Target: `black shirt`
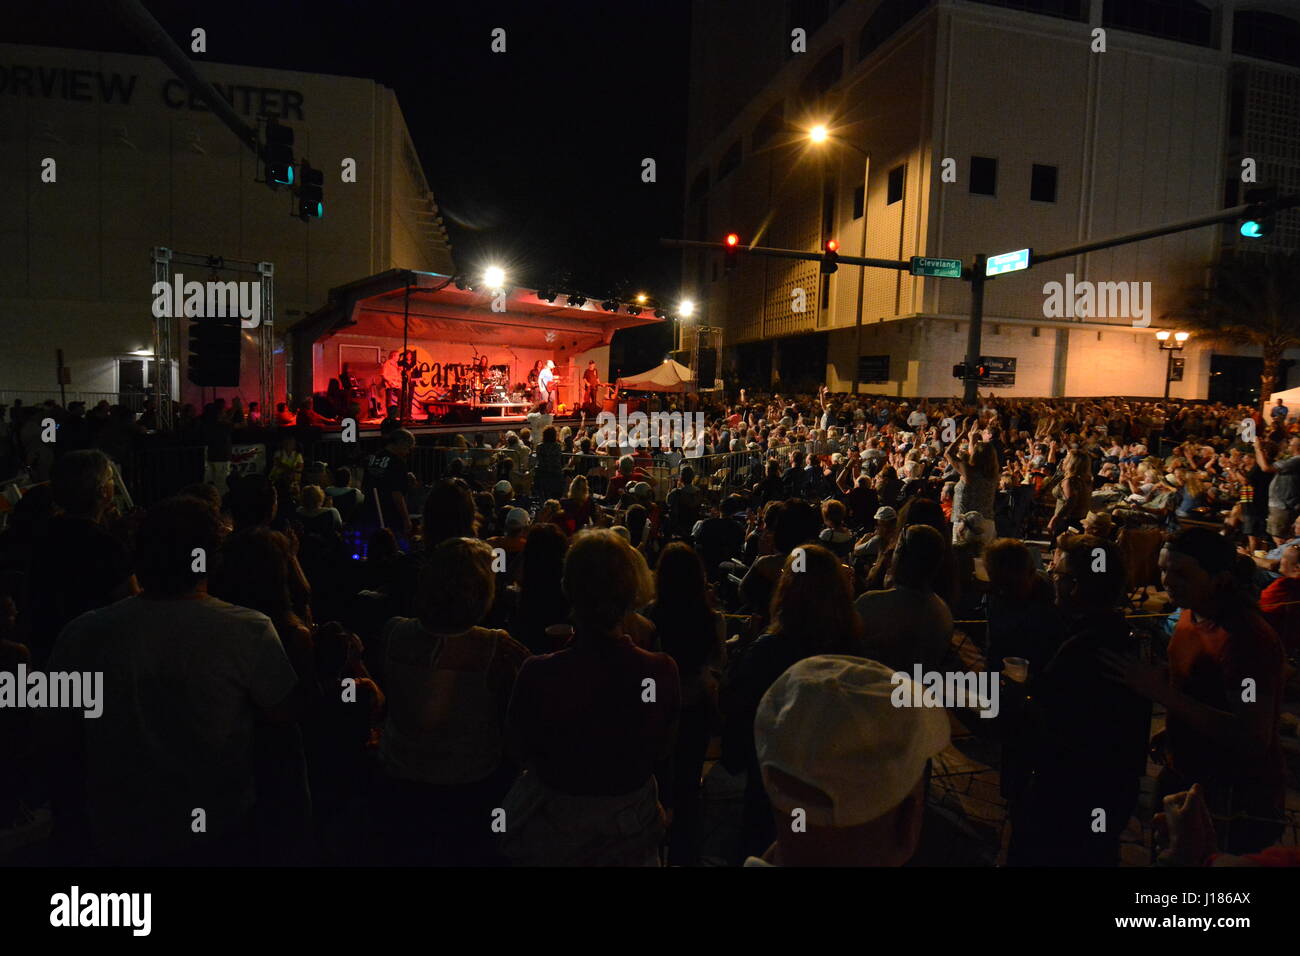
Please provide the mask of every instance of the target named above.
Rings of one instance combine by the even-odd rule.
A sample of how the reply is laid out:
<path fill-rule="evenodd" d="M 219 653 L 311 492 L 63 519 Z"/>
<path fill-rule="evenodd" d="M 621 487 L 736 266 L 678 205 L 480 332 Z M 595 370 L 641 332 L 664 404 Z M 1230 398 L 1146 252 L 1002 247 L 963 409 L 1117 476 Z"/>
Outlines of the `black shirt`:
<path fill-rule="evenodd" d="M 375 498 L 378 494 L 384 526 L 391 528 L 399 518 L 394 508 L 391 492 L 405 492 L 408 469 L 406 461 L 385 449 L 367 456 L 364 462 L 363 493 L 365 497 L 362 513 L 372 521 L 379 517 L 375 511 Z"/>

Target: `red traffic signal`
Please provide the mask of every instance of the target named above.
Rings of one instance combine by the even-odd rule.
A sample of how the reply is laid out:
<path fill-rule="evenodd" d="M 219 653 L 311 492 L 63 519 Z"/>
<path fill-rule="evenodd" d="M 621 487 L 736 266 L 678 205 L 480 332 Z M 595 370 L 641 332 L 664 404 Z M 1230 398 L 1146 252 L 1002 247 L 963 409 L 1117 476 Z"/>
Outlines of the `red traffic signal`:
<path fill-rule="evenodd" d="M 820 266 L 820 272 L 825 275 L 831 274 L 837 271 L 838 265 L 838 252 L 839 244 L 837 240 L 833 239 L 827 239 L 824 244 L 825 251 Z"/>
<path fill-rule="evenodd" d="M 737 266 L 740 239 L 737 233 L 729 233 L 725 238 L 725 272 L 730 273 Z"/>

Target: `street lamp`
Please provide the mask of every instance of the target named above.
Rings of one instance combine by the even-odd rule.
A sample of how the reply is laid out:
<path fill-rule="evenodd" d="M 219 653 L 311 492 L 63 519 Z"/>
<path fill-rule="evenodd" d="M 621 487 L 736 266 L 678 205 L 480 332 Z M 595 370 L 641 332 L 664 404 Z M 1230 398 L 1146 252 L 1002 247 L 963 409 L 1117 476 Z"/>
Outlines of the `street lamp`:
<path fill-rule="evenodd" d="M 484 273 L 484 281 L 486 285 L 490 290 L 495 291 L 501 290 L 505 284 L 505 274 L 503 269 L 498 266 L 489 266 Z"/>
<path fill-rule="evenodd" d="M 855 352 L 853 364 L 852 394 L 856 395 L 859 391 L 859 362 L 862 351 L 862 324 L 865 290 L 865 269 L 859 267 L 855 324 Z M 853 149 L 864 157 L 862 228 L 860 247 L 860 257 L 865 258 L 867 253 L 867 241 L 869 181 L 871 160 L 870 152 L 835 136 L 837 144 Z M 819 124 L 812 127 L 808 132 L 808 139 L 815 144 L 821 144 L 832 137 L 825 125 Z"/>
<path fill-rule="evenodd" d="M 1170 384 L 1172 380 L 1173 372 L 1174 354 L 1183 350 L 1190 334 L 1182 331 L 1172 333 L 1168 330 L 1161 330 L 1155 333 L 1160 350 L 1167 352 L 1167 360 L 1164 390 L 1164 401 L 1168 400 L 1170 396 Z"/>

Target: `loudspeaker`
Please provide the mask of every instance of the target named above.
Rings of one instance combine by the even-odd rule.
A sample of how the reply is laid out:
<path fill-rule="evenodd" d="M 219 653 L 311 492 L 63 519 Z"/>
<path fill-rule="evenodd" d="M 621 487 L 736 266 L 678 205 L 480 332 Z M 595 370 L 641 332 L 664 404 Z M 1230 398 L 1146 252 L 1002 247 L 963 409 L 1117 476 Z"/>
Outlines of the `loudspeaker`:
<path fill-rule="evenodd" d="M 697 381 L 700 388 L 711 388 L 716 379 L 717 365 L 717 348 L 700 348 L 699 353 L 699 366 L 697 372 Z"/>

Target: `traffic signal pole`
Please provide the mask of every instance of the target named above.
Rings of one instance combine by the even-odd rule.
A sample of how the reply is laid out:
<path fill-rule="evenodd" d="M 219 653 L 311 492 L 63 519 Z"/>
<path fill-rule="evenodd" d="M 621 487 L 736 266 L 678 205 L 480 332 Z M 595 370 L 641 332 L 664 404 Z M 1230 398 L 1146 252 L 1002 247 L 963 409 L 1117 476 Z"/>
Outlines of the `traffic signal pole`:
<path fill-rule="evenodd" d="M 126 22 L 144 44 L 150 48 L 157 57 L 166 63 L 187 88 L 207 106 L 255 155 L 258 151 L 257 131 L 243 121 L 230 104 L 199 74 L 183 51 L 139 0 L 112 0 L 112 5 L 122 20 Z"/>
<path fill-rule="evenodd" d="M 1300 193 L 1261 202 L 1246 203 L 1214 214 L 1162 225 L 1063 248 L 1043 254 L 1030 252 L 1026 269 L 1042 263 L 1217 224 L 1250 219 L 1261 219 L 1288 209 L 1300 207 Z M 970 267 L 964 270 L 961 278 L 969 282 L 971 287 L 970 321 L 965 360 L 964 399 L 965 405 L 972 406 L 978 401 L 978 380 L 973 376 L 982 359 L 982 327 L 987 255 L 982 253 L 975 256 Z M 827 259 L 826 253 L 741 245 L 741 250 L 755 255 L 823 262 Z M 911 261 L 836 255 L 836 263 L 911 272 Z M 660 244 L 672 248 L 714 250 L 728 248 L 724 243 L 687 240 L 662 239 Z M 858 313 L 859 331 L 854 380 L 856 385 L 856 364 L 861 352 L 860 337 L 861 308 Z"/>
<path fill-rule="evenodd" d="M 968 278 L 971 290 L 971 302 L 965 365 L 963 401 L 966 406 L 971 407 L 977 403 L 978 393 L 978 381 L 974 374 L 981 361 L 983 308 L 984 298 L 986 255 L 981 253 L 976 255 L 970 268 Z"/>

